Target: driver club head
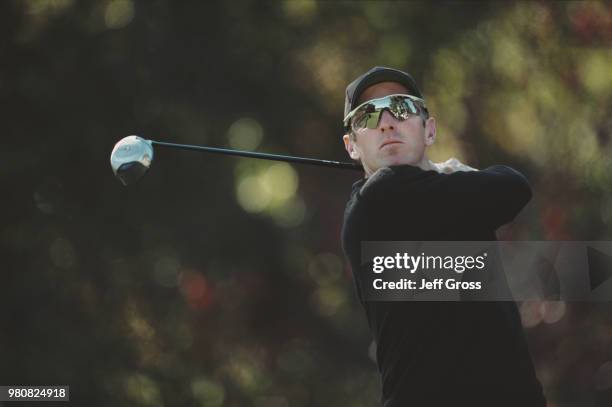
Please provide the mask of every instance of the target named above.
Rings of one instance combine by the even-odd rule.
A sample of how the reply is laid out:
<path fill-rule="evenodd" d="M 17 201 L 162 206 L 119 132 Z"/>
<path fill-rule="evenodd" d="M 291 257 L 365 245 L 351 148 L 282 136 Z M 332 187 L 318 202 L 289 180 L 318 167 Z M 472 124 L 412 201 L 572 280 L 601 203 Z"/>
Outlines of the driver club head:
<path fill-rule="evenodd" d="M 121 181 L 124 186 L 130 185 L 140 179 L 146 172 L 150 166 L 153 159 L 153 151 L 152 142 L 135 135 L 130 135 L 117 142 L 112 151 L 110 161 L 112 169 L 116 177 Z"/>

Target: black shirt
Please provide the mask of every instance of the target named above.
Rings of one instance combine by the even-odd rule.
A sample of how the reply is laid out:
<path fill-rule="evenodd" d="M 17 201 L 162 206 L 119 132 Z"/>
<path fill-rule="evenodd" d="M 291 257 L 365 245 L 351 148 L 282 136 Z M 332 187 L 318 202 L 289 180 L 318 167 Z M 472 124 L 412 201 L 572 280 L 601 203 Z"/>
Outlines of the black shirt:
<path fill-rule="evenodd" d="M 385 407 L 412 406 L 499 406 L 544 407 L 546 403 L 525 340 L 517 307 L 514 302 L 400 302 L 364 301 L 358 281 L 355 277 L 357 293 L 366 312 L 370 328 L 377 346 L 377 362 L 382 381 L 382 401 Z M 496 240 L 495 231 L 501 225 L 510 222 L 531 198 L 531 187 L 521 174 L 507 166 L 495 166 L 479 171 L 442 174 L 407 165 L 380 169 L 369 178 L 355 182 L 345 211 L 342 238 L 343 248 L 354 272 L 359 270 L 361 241 L 479 241 Z"/>

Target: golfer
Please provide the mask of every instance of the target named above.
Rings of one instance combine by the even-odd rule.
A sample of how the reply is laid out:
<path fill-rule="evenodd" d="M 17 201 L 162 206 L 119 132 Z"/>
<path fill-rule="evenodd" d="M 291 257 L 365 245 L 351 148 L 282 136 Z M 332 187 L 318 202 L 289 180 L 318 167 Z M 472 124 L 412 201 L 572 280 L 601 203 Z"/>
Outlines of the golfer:
<path fill-rule="evenodd" d="M 354 184 L 346 207 L 342 232 L 342 246 L 355 274 L 360 268 L 361 241 L 496 241 L 495 230 L 514 218 L 531 198 L 531 187 L 520 173 L 506 166 L 493 166 L 483 170 L 474 169 L 453 158 L 441 164 L 428 160 L 427 150 L 436 140 L 436 121 L 429 114 L 422 95 L 410 74 L 390 68 L 375 67 L 349 84 L 346 90 L 344 145 L 350 157 L 362 163 L 365 177 Z M 364 308 L 376 345 L 376 358 L 382 382 L 382 402 L 384 407 L 483 406 L 544 407 L 546 403 L 525 340 L 517 307 L 514 302 L 469 302 L 365 301 L 358 279 L 354 278 L 359 298 Z"/>

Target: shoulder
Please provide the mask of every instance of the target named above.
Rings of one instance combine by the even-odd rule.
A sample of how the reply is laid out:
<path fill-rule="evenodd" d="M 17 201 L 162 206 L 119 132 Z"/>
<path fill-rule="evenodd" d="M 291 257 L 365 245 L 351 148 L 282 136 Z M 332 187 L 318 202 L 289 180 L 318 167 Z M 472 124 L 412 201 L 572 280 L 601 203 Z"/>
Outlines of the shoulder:
<path fill-rule="evenodd" d="M 515 177 L 524 179 L 526 177 L 517 170 L 509 166 L 505 165 L 494 165 L 482 170 L 482 171 L 499 175 L 504 175 L 510 177 Z"/>
<path fill-rule="evenodd" d="M 383 167 L 378 170 L 368 178 L 367 178 L 358 192 L 362 195 L 375 188 L 380 185 L 386 181 L 390 180 L 393 176 L 393 170 L 389 167 Z"/>
<path fill-rule="evenodd" d="M 359 192 L 361 196 L 367 196 L 384 192 L 390 192 L 399 187 L 404 191 L 412 187 L 416 187 L 420 181 L 440 174 L 434 171 L 425 171 L 418 167 L 407 165 L 402 165 L 398 166 L 384 167 L 378 170 L 367 179 L 363 184 Z"/>

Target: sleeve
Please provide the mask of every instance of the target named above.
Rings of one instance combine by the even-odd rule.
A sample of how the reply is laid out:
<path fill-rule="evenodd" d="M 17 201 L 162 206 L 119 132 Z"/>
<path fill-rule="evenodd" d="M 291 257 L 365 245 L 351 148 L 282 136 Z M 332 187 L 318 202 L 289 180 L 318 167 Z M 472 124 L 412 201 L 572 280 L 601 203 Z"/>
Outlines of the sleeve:
<path fill-rule="evenodd" d="M 496 228 L 512 221 L 530 200 L 532 196 L 532 190 L 526 178 L 519 172 L 507 166 L 495 165 L 479 171 L 463 172 L 457 172 L 447 175 L 443 174 L 435 180 L 437 192 L 443 197 L 445 196 L 456 207 L 459 217 L 463 214 L 469 217 L 476 217 L 488 226 Z"/>
<path fill-rule="evenodd" d="M 495 229 L 502 225 L 512 221 L 532 197 L 531 187 L 525 177 L 519 172 L 507 166 L 495 165 L 479 171 L 460 171 L 450 174 L 441 174 L 434 171 L 424 171 L 417 167 L 403 166 L 384 168 L 377 171 L 361 188 L 360 195 L 376 207 L 383 209 L 389 206 L 390 200 L 400 203 L 407 207 L 412 205 L 422 209 L 424 213 L 442 216 L 446 218 L 463 220 L 468 225 L 478 224 Z"/>

